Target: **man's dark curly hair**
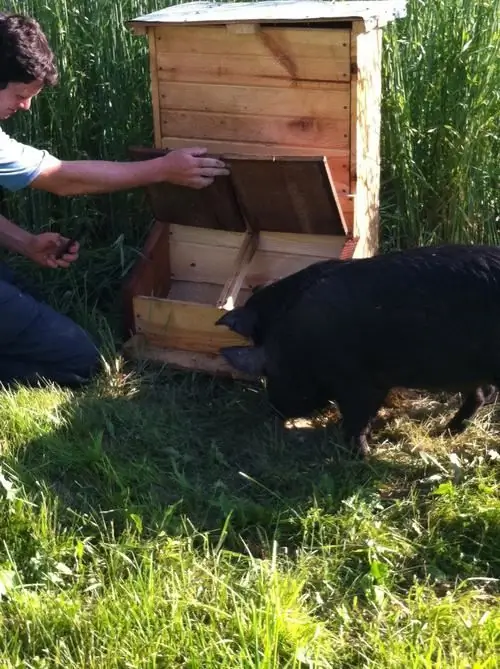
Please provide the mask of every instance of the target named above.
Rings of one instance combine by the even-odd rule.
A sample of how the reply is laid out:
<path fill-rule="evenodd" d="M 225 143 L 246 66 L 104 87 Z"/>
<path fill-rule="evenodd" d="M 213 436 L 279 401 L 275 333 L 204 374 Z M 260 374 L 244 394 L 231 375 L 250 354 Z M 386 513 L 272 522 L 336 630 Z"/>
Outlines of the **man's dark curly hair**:
<path fill-rule="evenodd" d="M 50 48 L 46 37 L 39 24 L 35 19 L 15 13 L 2 13 L 0 17 L 0 89 L 6 88 L 10 82 L 30 83 L 35 80 L 40 80 L 45 86 L 54 86 L 58 81 L 58 73 L 53 54 Z"/>

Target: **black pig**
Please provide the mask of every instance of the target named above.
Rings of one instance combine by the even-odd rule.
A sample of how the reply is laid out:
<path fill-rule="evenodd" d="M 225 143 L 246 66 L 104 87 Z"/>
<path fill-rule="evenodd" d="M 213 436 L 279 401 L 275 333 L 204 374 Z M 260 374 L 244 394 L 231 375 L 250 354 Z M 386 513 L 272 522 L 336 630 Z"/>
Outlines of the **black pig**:
<path fill-rule="evenodd" d="M 417 248 L 349 261 L 331 260 L 319 262 L 256 291 L 243 306 L 227 313 L 216 322 L 251 339 L 254 346 L 225 348 L 220 352 L 234 368 L 256 377 L 265 377 L 269 403 L 283 419 L 309 416 L 334 399 L 342 415 L 344 434 L 361 457 L 369 453 L 368 438 L 371 422 L 391 389 L 395 387 L 466 393 L 464 403 L 445 428 L 453 434 L 465 430 L 466 423 L 491 396 L 500 383 L 500 248 L 476 245 L 445 245 Z"/>

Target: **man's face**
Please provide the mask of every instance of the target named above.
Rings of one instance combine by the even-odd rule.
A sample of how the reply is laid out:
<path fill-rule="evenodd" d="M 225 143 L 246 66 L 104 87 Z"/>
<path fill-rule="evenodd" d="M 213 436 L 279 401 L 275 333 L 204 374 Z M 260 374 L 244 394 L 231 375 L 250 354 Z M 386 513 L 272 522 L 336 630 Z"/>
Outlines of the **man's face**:
<path fill-rule="evenodd" d="M 15 82 L 9 83 L 7 87 L 0 90 L 0 120 L 4 120 L 8 118 L 20 110 L 28 111 L 30 107 L 32 98 L 36 96 L 43 89 L 43 84 L 37 80 L 29 83 Z"/>

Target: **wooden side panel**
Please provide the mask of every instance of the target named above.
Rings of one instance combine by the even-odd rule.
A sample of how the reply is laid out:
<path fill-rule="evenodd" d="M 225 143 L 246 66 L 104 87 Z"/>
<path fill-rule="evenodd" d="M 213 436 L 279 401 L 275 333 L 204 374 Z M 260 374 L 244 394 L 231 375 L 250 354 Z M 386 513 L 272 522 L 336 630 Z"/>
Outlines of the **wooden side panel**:
<path fill-rule="evenodd" d="M 170 261 L 169 228 L 168 224 L 156 221 L 146 241 L 142 254 L 124 285 L 122 295 L 124 328 L 127 336 L 135 331 L 133 305 L 134 295 L 153 295 L 161 297 L 166 296 L 170 289 Z"/>
<path fill-rule="evenodd" d="M 373 256 L 378 250 L 379 242 L 379 199 L 380 175 L 381 86 L 382 30 L 376 29 L 365 33 L 362 22 L 354 23 L 352 43 L 353 72 L 357 73 L 353 81 L 351 103 L 351 190 L 356 193 L 353 233 L 359 238 L 353 257 Z"/>
<path fill-rule="evenodd" d="M 193 81 L 201 83 L 218 83 L 222 79 L 227 83 L 251 84 L 254 80 L 262 80 L 272 85 L 279 85 L 279 81 L 332 81 L 349 82 L 349 29 L 315 29 L 313 33 L 309 28 L 264 27 L 252 26 L 253 30 L 239 33 L 228 29 L 224 25 L 196 27 L 192 26 L 164 26 L 156 29 L 159 72 L 160 79 L 171 81 Z"/>

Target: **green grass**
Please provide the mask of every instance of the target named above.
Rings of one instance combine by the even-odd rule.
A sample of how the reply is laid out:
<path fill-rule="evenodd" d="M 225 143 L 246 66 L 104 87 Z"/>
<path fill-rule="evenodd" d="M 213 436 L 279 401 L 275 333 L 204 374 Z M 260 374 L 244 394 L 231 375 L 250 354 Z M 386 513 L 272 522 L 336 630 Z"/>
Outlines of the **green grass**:
<path fill-rule="evenodd" d="M 334 422 L 318 430 L 296 429 L 283 436 L 269 418 L 262 393 L 228 383 L 178 373 L 136 370 L 126 377 L 118 369 L 87 392 L 75 394 L 54 389 L 3 393 L 0 399 L 2 446 L 0 486 L 0 655 L 6 667 L 361 667 L 496 667 L 500 646 L 499 572 L 500 556 L 499 418 L 494 408 L 485 409 L 467 433 L 450 442 L 430 436 L 453 409 L 425 399 L 386 410 L 386 425 L 377 433 L 378 452 L 370 464 L 355 463 L 343 456 Z"/>
<path fill-rule="evenodd" d="M 485 407 L 465 434 L 452 440 L 434 436 L 456 406 L 457 398 L 411 397 L 384 410 L 373 457 L 368 463 L 352 462 L 340 448 L 336 423 L 279 431 L 271 418 L 262 389 L 188 373 L 122 366 L 117 291 L 140 247 L 150 223 L 140 193 L 65 199 L 38 193 L 19 193 L 4 197 L 3 212 L 28 228 L 62 230 L 79 238 L 83 246 L 80 263 L 67 272 L 37 271 L 17 257 L 8 260 L 39 282 L 51 302 L 86 326 L 98 339 L 109 366 L 106 375 L 90 388 L 77 394 L 55 388 L 0 392 L 0 669 L 27 668 L 101 669 L 198 667 L 329 668 L 493 669 L 500 658 L 500 416 L 498 406 Z M 409 0 L 409 17 L 386 32 L 384 61 L 383 172 L 382 207 L 384 241 L 386 248 L 455 239 L 496 241 L 499 211 L 498 122 L 500 80 L 498 1 L 437 0 L 425 3 Z M 62 157 L 125 158 L 127 145 L 152 143 L 146 43 L 128 34 L 123 21 L 165 3 L 144 0 L 30 0 L 8 4 L 39 17 L 58 55 L 62 85 L 38 98 L 29 115 L 17 116 L 10 125 L 17 135 L 53 150 Z"/>

